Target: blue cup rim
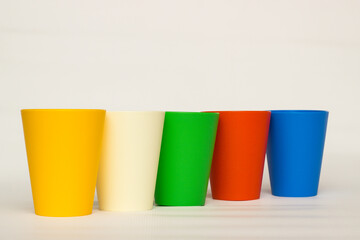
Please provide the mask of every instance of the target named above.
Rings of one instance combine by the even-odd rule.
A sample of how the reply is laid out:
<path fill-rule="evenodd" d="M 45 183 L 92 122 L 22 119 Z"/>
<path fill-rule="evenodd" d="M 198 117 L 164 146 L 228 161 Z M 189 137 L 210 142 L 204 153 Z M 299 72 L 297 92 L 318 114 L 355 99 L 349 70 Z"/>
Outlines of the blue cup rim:
<path fill-rule="evenodd" d="M 313 113 L 329 113 L 329 111 L 323 110 L 271 110 L 271 113 L 292 113 L 296 114 Z"/>

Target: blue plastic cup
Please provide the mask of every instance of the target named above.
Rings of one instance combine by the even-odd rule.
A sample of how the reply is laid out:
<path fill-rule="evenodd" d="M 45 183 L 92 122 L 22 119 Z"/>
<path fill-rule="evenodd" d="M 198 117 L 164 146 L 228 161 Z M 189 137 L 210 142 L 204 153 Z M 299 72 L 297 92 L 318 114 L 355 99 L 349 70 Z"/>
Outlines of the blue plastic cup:
<path fill-rule="evenodd" d="M 317 195 L 326 133 L 328 116 L 328 111 L 308 110 L 276 110 L 271 112 L 271 117 L 267 150 L 267 156 L 272 194 L 276 196 L 287 197 L 308 197 Z"/>

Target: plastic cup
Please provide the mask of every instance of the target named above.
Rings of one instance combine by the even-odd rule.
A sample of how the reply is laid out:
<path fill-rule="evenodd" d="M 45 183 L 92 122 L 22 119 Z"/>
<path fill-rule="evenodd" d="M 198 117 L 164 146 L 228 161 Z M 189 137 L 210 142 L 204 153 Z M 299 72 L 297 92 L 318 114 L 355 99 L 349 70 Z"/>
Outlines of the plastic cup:
<path fill-rule="evenodd" d="M 156 185 L 155 198 L 155 204 L 169 206 L 201 206 L 205 204 L 208 183 L 214 146 L 219 115 L 218 113 L 182 112 L 166 112 L 158 173 Z"/>
<path fill-rule="evenodd" d="M 140 211 L 153 209 L 154 195 L 161 143 L 165 113 L 153 111 L 145 112 L 127 112 L 107 111 L 106 115 L 103 148 L 100 163 L 97 187 L 97 192 L 100 209 L 110 211 Z"/>
<path fill-rule="evenodd" d="M 271 112 L 271 118 L 267 154 L 272 193 L 274 196 L 291 197 L 308 197 L 317 195 L 324 147 L 327 125 L 328 115 L 328 111 L 306 110 L 277 110 Z"/>
<path fill-rule="evenodd" d="M 87 215 L 92 213 L 96 182 L 101 146 L 105 114 L 105 110 L 71 109 L 27 109 L 21 110 L 29 169 L 34 205 L 36 214 L 41 216 L 62 217 L 78 216 Z"/>
<path fill-rule="evenodd" d="M 271 111 L 219 111 L 220 114 L 213 160 L 210 177 L 212 193 L 212 198 L 220 200 L 230 200 L 234 201 L 241 200 L 251 200 L 258 199 L 260 195 L 264 165 Z"/>

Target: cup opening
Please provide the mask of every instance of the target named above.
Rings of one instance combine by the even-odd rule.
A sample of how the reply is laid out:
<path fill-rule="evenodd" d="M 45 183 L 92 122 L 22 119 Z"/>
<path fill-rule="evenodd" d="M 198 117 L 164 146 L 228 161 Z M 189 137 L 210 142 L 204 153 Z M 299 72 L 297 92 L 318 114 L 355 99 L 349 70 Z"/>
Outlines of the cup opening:
<path fill-rule="evenodd" d="M 324 110 L 271 110 L 271 113 L 328 113 L 328 111 Z"/>

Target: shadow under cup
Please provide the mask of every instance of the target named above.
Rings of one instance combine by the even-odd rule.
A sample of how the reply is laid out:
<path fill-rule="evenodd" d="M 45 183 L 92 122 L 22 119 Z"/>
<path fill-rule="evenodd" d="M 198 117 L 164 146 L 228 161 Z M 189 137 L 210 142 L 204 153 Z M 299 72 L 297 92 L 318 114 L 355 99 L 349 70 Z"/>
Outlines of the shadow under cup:
<path fill-rule="evenodd" d="M 277 110 L 271 112 L 271 118 L 267 154 L 268 163 L 272 194 L 276 196 L 291 197 L 307 197 L 317 195 L 324 147 L 327 125 L 328 115 L 328 111 L 306 110 Z"/>
<path fill-rule="evenodd" d="M 42 216 L 61 217 L 79 216 L 91 214 L 92 212 L 96 180 L 99 162 L 105 114 L 105 110 L 79 109 L 26 109 L 21 111 L 31 183 L 35 213 Z"/>

